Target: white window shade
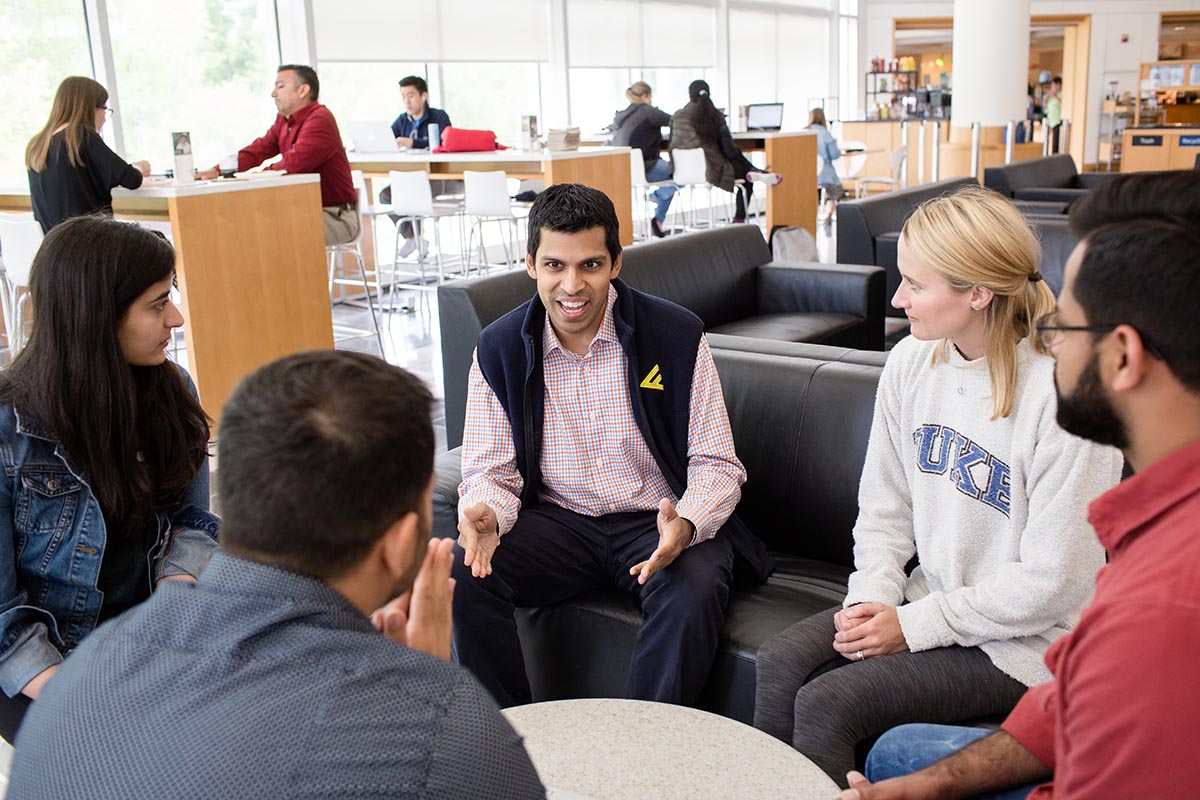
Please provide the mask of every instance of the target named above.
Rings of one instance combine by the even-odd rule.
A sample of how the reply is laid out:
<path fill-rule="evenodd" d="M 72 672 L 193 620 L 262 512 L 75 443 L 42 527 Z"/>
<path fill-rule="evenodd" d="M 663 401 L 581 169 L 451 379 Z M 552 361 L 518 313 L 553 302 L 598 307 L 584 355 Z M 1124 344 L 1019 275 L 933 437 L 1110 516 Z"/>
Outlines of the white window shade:
<path fill-rule="evenodd" d="M 600 67 L 611 68 L 634 67 L 712 67 L 715 63 L 715 13 L 711 3 L 641 2 L 637 0 L 572 0 L 568 5 L 568 56 L 571 67 Z"/>
<path fill-rule="evenodd" d="M 829 17 L 768 11 L 733 9 L 730 13 L 731 77 L 731 102 L 735 105 L 768 102 L 783 102 L 785 106 L 784 128 L 788 130 L 798 130 L 806 125 L 809 107 L 821 104 L 819 99 L 828 94 L 830 34 Z"/>
<path fill-rule="evenodd" d="M 549 60 L 550 46 L 549 0 L 510 0 L 486 4 L 470 0 L 441 0 L 424 3 L 398 3 L 393 0 L 313 0 L 312 7 L 318 61 L 488 62 L 543 62 Z"/>

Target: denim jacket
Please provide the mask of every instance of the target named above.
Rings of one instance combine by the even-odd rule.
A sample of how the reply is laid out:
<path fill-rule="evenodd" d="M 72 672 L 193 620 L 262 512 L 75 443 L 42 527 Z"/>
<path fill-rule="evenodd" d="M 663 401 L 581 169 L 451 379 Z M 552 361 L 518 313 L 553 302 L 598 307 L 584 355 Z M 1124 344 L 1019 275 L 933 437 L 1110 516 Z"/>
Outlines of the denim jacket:
<path fill-rule="evenodd" d="M 96 589 L 106 543 L 105 519 L 85 477 L 73 466 L 51 432 L 10 405 L 0 406 L 0 462 L 5 473 L 0 478 L 0 690 L 13 697 L 36 675 L 57 663 L 96 627 L 104 593 Z M 217 547 L 219 518 L 209 512 L 209 472 L 207 456 L 186 492 L 181 507 L 173 513 L 158 513 L 158 539 L 150 555 L 150 576 L 153 583 L 166 576 L 182 574 L 198 576 Z M 189 377 L 189 389 L 196 394 Z"/>

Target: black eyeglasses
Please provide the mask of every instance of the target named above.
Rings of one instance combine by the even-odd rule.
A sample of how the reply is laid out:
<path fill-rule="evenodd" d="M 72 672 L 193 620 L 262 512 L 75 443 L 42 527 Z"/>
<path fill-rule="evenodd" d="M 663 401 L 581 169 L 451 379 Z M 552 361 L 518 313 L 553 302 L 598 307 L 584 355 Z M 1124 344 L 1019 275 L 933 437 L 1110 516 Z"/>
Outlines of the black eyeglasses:
<path fill-rule="evenodd" d="M 105 106 L 98 106 L 97 109 L 100 110 L 104 110 L 106 118 L 111 118 L 115 112 L 113 108 Z"/>
<path fill-rule="evenodd" d="M 1052 312 L 1039 318 L 1035 323 L 1035 328 L 1038 333 L 1041 344 L 1046 351 L 1050 351 L 1062 343 L 1065 332 L 1076 331 L 1094 333 L 1107 333 L 1115 329 L 1120 323 L 1100 324 L 1084 326 L 1065 326 L 1056 324 L 1058 320 L 1057 312 Z M 1144 348 L 1152 356 L 1161 361 L 1166 361 L 1160 350 L 1150 343 L 1142 332 L 1138 331 Z"/>

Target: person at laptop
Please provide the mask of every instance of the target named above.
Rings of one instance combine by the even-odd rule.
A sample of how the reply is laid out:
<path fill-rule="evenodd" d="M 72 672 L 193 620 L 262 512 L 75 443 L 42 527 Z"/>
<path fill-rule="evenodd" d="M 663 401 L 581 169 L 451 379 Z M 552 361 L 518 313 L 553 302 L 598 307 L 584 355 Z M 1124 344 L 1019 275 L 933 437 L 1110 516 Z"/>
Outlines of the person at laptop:
<path fill-rule="evenodd" d="M 645 167 L 645 177 L 649 182 L 667 181 L 670 177 L 670 163 L 661 158 L 662 127 L 670 126 L 671 116 L 652 105 L 652 89 L 645 81 L 639 81 L 632 84 L 625 93 L 630 105 L 625 109 L 616 113 L 609 130 L 612 134 L 612 145 L 635 147 L 641 151 Z M 666 235 L 663 226 L 671 201 L 677 190 L 674 184 L 658 188 L 654 193 L 656 207 L 651 223 L 653 234 L 660 238 Z"/>
<path fill-rule="evenodd" d="M 416 149 L 431 149 L 430 134 L 429 125 L 436 125 L 439 133 L 453 125 L 446 111 L 428 106 L 428 85 L 420 76 L 410 75 L 399 80 L 400 93 L 405 109 L 390 126 L 398 147 Z M 408 256 L 417 249 L 417 235 L 420 231 L 420 222 L 402 221 L 399 215 L 388 215 L 398 227 L 398 231 L 405 241 L 398 251 L 400 257 Z M 391 204 L 391 187 L 387 186 L 380 194 L 380 203 Z"/>
<path fill-rule="evenodd" d="M 278 112 L 275 122 L 267 132 L 237 154 L 238 171 L 248 170 L 279 154 L 283 158 L 265 168 L 292 173 L 314 173 L 319 174 L 325 245 L 342 244 L 352 241 L 358 235 L 361 224 L 357 209 L 357 192 L 353 184 L 349 164 L 336 120 L 327 107 L 319 103 L 319 82 L 316 71 L 309 66 L 292 64 L 279 67 L 272 93 Z M 200 179 L 214 179 L 220 175 L 219 166 L 196 173 Z"/>
<path fill-rule="evenodd" d="M 761 171 L 737 149 L 723 115 L 712 103 L 709 84 L 702 80 L 695 80 L 689 86 L 689 103 L 672 116 L 670 143 L 672 152 L 677 149 L 703 148 L 705 154 L 707 182 L 727 192 L 735 192 L 735 181 L 742 180 L 743 192 L 736 192 L 736 209 L 734 222 L 746 222 L 746 205 L 752 196 L 754 183 L 760 182 L 767 186 L 777 185 L 783 179 L 780 174 Z M 672 157 L 672 173 L 675 166 Z"/>

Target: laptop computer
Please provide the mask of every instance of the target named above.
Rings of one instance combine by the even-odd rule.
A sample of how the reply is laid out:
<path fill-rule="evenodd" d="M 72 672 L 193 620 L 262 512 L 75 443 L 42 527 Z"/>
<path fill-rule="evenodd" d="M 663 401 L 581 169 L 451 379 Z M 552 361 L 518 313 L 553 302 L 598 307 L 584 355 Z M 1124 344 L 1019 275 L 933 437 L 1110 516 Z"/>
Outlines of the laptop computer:
<path fill-rule="evenodd" d="M 765 103 L 761 104 L 749 104 L 747 112 L 747 130 L 774 131 L 781 131 L 783 116 L 783 103 Z"/>
<path fill-rule="evenodd" d="M 393 134 L 389 123 L 381 120 L 371 121 L 350 122 L 348 126 L 349 137 L 353 145 L 354 151 L 358 153 L 395 153 L 401 151 Z"/>

